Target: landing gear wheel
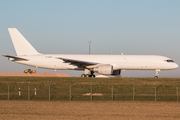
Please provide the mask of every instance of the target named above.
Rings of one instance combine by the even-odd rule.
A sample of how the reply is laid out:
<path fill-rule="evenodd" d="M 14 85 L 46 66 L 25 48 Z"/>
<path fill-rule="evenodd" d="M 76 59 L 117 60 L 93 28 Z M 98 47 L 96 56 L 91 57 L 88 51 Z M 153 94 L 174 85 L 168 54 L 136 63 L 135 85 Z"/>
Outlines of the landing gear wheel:
<path fill-rule="evenodd" d="M 159 74 L 157 73 L 161 71 L 158 69 L 157 68 L 155 76 L 154 77 L 154 78 L 158 78 L 158 76 Z"/>
<path fill-rule="evenodd" d="M 81 77 L 95 77 L 94 72 L 87 69 L 85 69 L 85 74 L 82 74 Z M 89 74 L 88 75 L 88 73 L 89 73 Z"/>
<path fill-rule="evenodd" d="M 92 75 L 89 75 L 89 77 L 92 77 Z"/>
<path fill-rule="evenodd" d="M 154 76 L 154 78 L 158 78 L 158 76 Z"/>
<path fill-rule="evenodd" d="M 85 77 L 90 77 L 90 75 L 88 74 L 86 74 Z"/>
<path fill-rule="evenodd" d="M 85 77 L 85 74 L 82 74 L 81 77 Z"/>
<path fill-rule="evenodd" d="M 93 78 L 95 78 L 95 75 L 92 75 Z"/>

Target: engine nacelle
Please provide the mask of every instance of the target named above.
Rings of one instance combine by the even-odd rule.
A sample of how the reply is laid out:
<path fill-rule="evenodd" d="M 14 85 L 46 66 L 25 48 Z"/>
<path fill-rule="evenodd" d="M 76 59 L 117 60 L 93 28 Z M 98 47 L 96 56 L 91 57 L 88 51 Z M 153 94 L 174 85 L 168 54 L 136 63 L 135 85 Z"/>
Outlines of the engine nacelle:
<path fill-rule="evenodd" d="M 109 65 L 101 65 L 96 68 L 95 67 L 93 71 L 95 72 L 98 72 L 100 74 L 107 75 L 111 75 L 113 72 L 113 66 Z"/>
<path fill-rule="evenodd" d="M 121 74 L 121 70 L 113 70 L 112 76 L 113 75 L 120 75 Z"/>

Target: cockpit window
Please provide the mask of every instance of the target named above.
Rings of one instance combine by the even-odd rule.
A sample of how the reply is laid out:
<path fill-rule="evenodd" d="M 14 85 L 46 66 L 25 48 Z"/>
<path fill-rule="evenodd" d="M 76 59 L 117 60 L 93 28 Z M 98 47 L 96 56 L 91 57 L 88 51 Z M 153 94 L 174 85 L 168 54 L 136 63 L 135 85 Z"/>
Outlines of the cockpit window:
<path fill-rule="evenodd" d="M 172 60 L 163 60 L 166 62 L 175 62 Z"/>

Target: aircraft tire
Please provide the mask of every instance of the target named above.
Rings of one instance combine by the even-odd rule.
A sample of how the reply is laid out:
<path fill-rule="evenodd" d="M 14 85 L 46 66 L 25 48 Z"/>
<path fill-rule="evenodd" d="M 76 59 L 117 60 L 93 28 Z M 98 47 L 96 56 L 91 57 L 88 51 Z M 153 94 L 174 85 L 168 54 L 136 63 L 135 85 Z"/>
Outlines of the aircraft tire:
<path fill-rule="evenodd" d="M 88 74 L 86 74 L 85 77 L 90 77 L 90 75 Z"/>
<path fill-rule="evenodd" d="M 158 76 L 154 76 L 154 78 L 158 78 Z"/>
<path fill-rule="evenodd" d="M 85 74 L 82 74 L 81 77 L 85 77 Z"/>

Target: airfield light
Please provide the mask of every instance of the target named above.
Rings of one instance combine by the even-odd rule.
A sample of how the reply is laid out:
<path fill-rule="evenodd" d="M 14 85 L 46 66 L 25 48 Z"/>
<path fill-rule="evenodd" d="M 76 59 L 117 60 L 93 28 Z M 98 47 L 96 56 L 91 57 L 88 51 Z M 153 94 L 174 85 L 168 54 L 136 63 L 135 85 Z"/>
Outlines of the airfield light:
<path fill-rule="evenodd" d="M 19 96 L 21 96 L 21 92 L 19 87 Z"/>

